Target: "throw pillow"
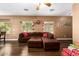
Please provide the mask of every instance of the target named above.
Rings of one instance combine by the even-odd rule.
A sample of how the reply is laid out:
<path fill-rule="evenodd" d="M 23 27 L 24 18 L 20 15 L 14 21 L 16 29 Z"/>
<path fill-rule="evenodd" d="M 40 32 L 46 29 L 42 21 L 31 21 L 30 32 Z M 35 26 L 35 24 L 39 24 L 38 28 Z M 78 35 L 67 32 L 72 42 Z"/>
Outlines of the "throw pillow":
<path fill-rule="evenodd" d="M 43 33 L 43 37 L 47 38 L 48 37 L 48 33 Z"/>
<path fill-rule="evenodd" d="M 30 35 L 29 34 L 28 32 L 23 32 L 24 37 L 26 38 Z"/>

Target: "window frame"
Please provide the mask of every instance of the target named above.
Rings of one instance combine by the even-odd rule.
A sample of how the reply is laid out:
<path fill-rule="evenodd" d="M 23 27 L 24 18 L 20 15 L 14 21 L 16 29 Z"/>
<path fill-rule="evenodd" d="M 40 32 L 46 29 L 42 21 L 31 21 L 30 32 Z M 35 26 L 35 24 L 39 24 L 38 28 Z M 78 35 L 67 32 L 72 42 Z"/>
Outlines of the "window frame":
<path fill-rule="evenodd" d="M 30 31 L 24 31 L 23 28 L 23 24 L 22 23 L 28 23 L 28 22 L 32 24 L 31 26 L 32 27 L 33 23 L 32 21 L 21 21 L 21 28 L 21 32 L 32 32 L 33 31 L 31 27 L 31 29 Z"/>
<path fill-rule="evenodd" d="M 12 31 L 12 26 L 10 22 L 8 21 L 0 21 L 0 24 L 2 22 L 3 23 L 7 23 L 8 24 L 10 28 L 9 31 L 6 31 L 6 34 L 10 34 Z"/>
<path fill-rule="evenodd" d="M 44 27 L 43 31 L 46 32 L 54 33 L 54 22 L 50 21 L 44 21 L 44 24 L 43 29 Z M 50 24 L 47 26 L 51 25 L 53 25 L 49 27 L 53 27 L 51 31 L 45 31 L 45 24 Z M 48 27 L 48 29 L 49 29 L 49 28 Z"/>

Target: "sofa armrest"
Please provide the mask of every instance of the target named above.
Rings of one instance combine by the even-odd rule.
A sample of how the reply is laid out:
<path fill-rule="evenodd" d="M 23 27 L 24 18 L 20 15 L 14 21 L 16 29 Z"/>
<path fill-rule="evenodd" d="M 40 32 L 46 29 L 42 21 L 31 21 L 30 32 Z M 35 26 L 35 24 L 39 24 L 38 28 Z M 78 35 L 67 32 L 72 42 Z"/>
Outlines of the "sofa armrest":
<path fill-rule="evenodd" d="M 26 42 L 31 38 L 29 37 L 24 37 L 24 35 L 22 33 L 20 34 L 19 35 L 18 41 L 21 42 L 25 43 Z"/>

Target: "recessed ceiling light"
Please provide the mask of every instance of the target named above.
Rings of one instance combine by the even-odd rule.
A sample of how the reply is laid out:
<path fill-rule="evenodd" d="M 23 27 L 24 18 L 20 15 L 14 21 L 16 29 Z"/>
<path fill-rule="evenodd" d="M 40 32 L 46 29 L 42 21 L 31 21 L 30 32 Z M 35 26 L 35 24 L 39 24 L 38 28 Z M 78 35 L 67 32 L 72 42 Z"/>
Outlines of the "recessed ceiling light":
<path fill-rule="evenodd" d="M 49 9 L 50 11 L 54 11 L 54 9 Z"/>
<path fill-rule="evenodd" d="M 28 9 L 24 9 L 24 11 L 28 11 Z"/>

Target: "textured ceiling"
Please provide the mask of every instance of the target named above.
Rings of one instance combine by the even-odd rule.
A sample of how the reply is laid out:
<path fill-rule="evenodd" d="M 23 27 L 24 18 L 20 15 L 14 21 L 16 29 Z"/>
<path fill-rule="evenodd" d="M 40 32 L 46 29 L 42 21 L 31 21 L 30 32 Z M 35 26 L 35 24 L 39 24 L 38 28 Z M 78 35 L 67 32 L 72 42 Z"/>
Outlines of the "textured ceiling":
<path fill-rule="evenodd" d="M 51 7 L 49 7 L 45 5 L 43 3 L 40 5 L 40 9 L 39 10 L 36 10 L 37 4 L 34 4 L 34 3 L 0 3 L 0 15 L 19 15 L 19 16 L 21 15 L 21 16 L 71 16 L 72 15 L 72 3 L 52 3 L 52 6 Z M 28 9 L 28 11 L 24 11 Z M 24 10 L 24 9 L 26 9 Z"/>

